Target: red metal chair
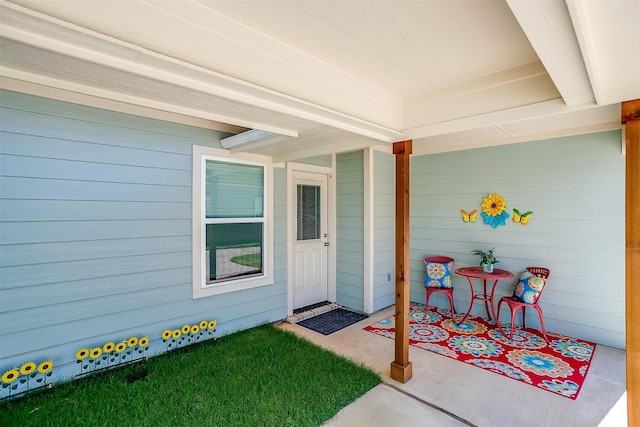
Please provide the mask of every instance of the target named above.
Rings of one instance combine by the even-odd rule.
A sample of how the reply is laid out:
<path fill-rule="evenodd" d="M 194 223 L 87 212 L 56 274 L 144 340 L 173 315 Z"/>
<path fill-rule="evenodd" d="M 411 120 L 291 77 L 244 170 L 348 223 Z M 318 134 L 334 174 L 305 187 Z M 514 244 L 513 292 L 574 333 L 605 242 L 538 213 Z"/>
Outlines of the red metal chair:
<path fill-rule="evenodd" d="M 426 277 L 424 285 L 426 290 L 425 311 L 425 318 L 428 310 L 428 304 L 430 296 L 434 293 L 443 293 L 449 298 L 452 318 L 455 322 L 455 310 L 453 298 L 453 293 L 454 289 L 452 284 L 451 275 L 453 268 L 454 259 L 448 257 L 438 256 L 424 258 L 425 265 Z"/>
<path fill-rule="evenodd" d="M 502 328 L 499 322 L 501 304 L 504 302 L 508 305 L 511 312 L 511 322 L 509 339 L 513 341 L 513 336 L 515 317 L 518 310 L 522 307 L 522 327 L 525 328 L 525 313 L 527 307 L 532 307 L 538 312 L 540 320 L 541 328 L 545 341 L 549 343 L 544 324 L 544 318 L 542 310 L 538 303 L 539 298 L 542 292 L 550 274 L 550 270 L 543 267 L 527 267 L 526 271 L 532 274 L 527 277 L 540 278 L 544 280 L 541 285 L 539 280 L 535 287 L 540 287 L 536 296 L 534 291 L 529 297 L 523 298 L 522 291 L 522 286 L 528 286 L 524 282 L 524 273 L 518 282 L 512 296 L 505 296 L 501 298 L 498 304 L 498 319 L 496 319 L 496 324 L 502 334 L 506 337 Z M 528 301 L 523 303 L 523 299 Z"/>

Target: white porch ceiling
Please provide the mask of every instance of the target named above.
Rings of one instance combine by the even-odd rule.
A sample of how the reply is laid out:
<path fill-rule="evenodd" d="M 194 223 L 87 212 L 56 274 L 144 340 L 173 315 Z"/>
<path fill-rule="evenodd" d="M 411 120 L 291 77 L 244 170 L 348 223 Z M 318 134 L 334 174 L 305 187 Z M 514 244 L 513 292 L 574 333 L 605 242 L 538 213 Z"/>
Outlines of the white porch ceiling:
<path fill-rule="evenodd" d="M 4 0 L 0 2 L 0 78 L 4 88 L 126 112 L 219 129 L 235 134 L 253 128 L 263 139 L 236 138 L 229 149 L 271 155 L 280 161 L 413 139 L 415 152 L 439 152 L 620 128 L 619 102 L 640 98 L 640 3 L 636 0 L 517 0 L 333 1 L 115 0 L 81 1 Z"/>

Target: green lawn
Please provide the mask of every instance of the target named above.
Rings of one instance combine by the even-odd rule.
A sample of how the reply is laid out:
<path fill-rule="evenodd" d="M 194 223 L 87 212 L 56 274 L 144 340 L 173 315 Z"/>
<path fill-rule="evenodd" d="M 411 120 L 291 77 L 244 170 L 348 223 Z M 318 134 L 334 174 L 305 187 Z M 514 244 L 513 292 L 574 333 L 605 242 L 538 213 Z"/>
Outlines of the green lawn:
<path fill-rule="evenodd" d="M 251 267 L 260 268 L 262 260 L 262 256 L 259 252 L 255 254 L 248 254 L 235 256 L 231 258 L 231 261 L 238 264 Z"/>
<path fill-rule="evenodd" d="M 100 375 L 63 384 L 43 393 L 0 405 L 0 423 L 3 427 L 16 426 L 180 426 L 317 426 L 333 416 L 343 407 L 365 393 L 380 382 L 380 377 L 369 369 L 355 364 L 294 335 L 269 324 L 207 342 Z"/>

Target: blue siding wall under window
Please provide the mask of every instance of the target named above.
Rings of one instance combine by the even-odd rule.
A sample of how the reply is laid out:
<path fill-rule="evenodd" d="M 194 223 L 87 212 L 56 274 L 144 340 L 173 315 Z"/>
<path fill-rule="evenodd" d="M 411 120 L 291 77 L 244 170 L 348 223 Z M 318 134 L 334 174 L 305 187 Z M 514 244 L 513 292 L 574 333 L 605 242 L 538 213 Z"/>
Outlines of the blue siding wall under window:
<path fill-rule="evenodd" d="M 191 152 L 193 144 L 217 147 L 219 139 L 227 135 L 215 131 L 154 120 L 10 92 L 3 91 L 0 166 L 1 201 L 0 206 L 0 370 L 4 371 L 29 360 L 53 359 L 58 380 L 75 374 L 75 352 L 82 347 L 90 347 L 135 336 L 149 335 L 152 351 L 162 351 L 161 331 L 214 319 L 219 321 L 217 336 L 284 318 L 286 313 L 286 178 L 284 169 L 275 169 L 274 233 L 275 245 L 275 284 L 268 286 L 196 300 L 192 299 L 191 254 Z"/>

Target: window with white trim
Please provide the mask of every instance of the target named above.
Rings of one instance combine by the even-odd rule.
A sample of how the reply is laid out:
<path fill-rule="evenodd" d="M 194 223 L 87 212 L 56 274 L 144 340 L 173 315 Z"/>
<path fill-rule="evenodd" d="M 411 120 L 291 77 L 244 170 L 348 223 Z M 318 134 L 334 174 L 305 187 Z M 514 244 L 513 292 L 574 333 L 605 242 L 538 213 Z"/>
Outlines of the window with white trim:
<path fill-rule="evenodd" d="M 264 158 L 255 156 L 232 156 L 225 150 L 194 146 L 193 173 L 193 294 L 196 298 L 241 290 L 273 283 L 272 274 L 272 225 L 270 207 L 271 166 Z"/>

